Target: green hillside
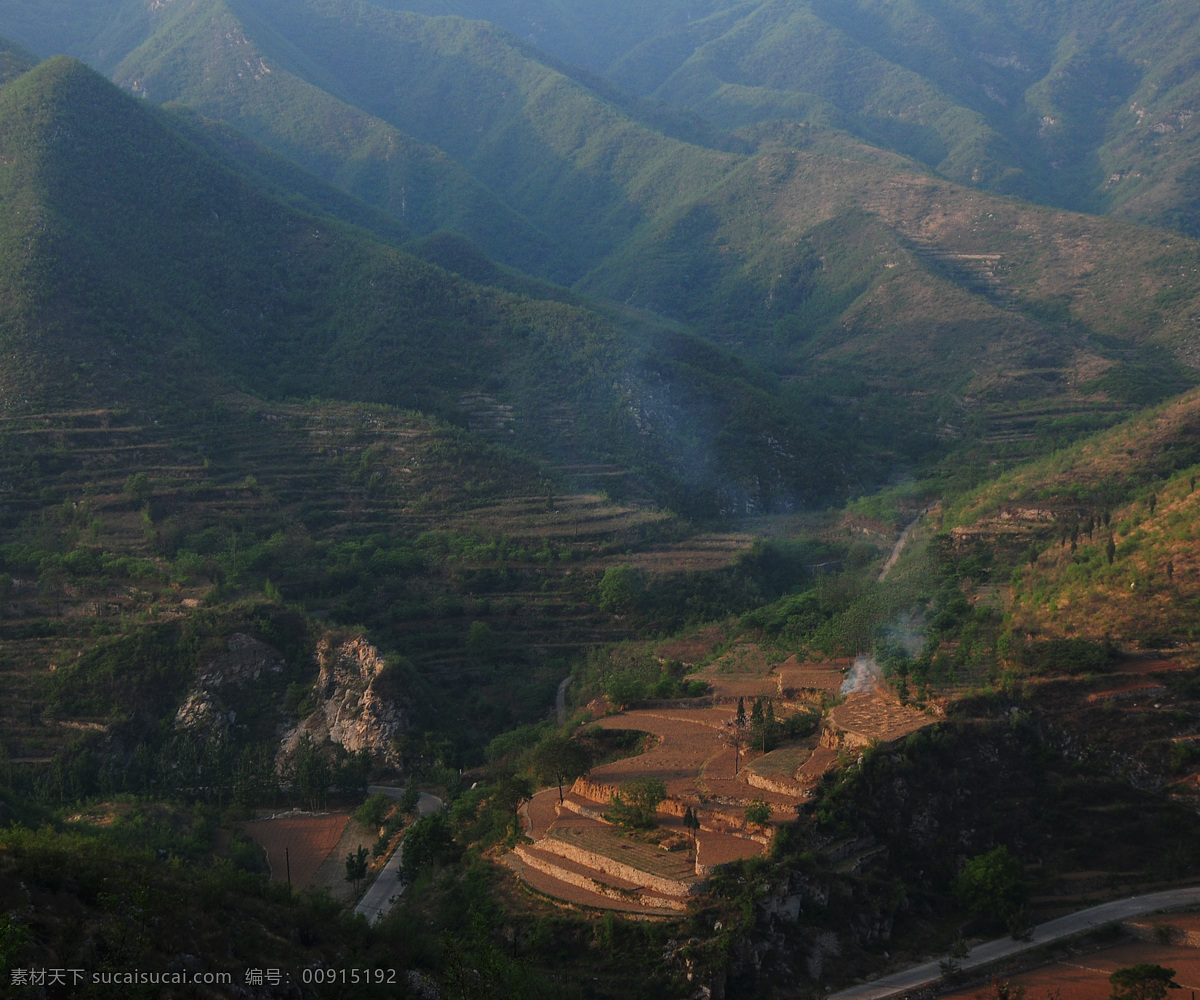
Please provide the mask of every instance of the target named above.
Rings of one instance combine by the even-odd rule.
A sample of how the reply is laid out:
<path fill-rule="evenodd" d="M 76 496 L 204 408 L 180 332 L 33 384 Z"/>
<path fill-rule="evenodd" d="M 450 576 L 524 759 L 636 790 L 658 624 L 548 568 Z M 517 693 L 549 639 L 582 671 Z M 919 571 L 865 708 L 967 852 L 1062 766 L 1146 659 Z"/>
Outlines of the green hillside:
<path fill-rule="evenodd" d="M 609 4 L 532 0 L 499 8 L 467 0 L 451 3 L 392 0 L 386 6 L 432 14 L 451 13 L 494 22 L 561 58 L 603 74 L 625 89 L 697 111 L 728 128 L 784 118 L 846 130 L 874 144 L 907 153 L 955 180 L 1074 209 L 1100 211 L 1198 233 L 1190 172 L 1197 159 L 1192 122 L 1197 84 L 1190 54 L 1196 49 L 1196 5 L 1148 2 L 1114 18 L 1109 4 L 1082 0 L 1051 7 L 1023 2 L 803 3 Z"/>
<path fill-rule="evenodd" d="M 139 405 L 165 412 L 208 400 L 216 390 L 235 388 L 257 395 L 354 399 L 425 411 L 466 423 L 474 397 L 487 397 L 505 414 L 492 433 L 558 462 L 613 462 L 638 472 L 645 486 L 680 510 L 811 503 L 880 473 L 876 458 L 857 468 L 858 449 L 847 441 L 840 464 L 824 457 L 842 433 L 837 418 L 814 422 L 804 415 L 820 404 L 680 331 L 469 284 L 334 219 L 304 214 L 258 189 L 254 178 L 206 155 L 167 117 L 122 94 L 76 62 L 49 60 L 0 91 L 7 218 L 6 338 L 18 361 L 5 369 L 6 391 L 43 405 Z"/>
<path fill-rule="evenodd" d="M 964 557 L 986 551 L 1011 566 L 1010 614 L 1014 631 L 1030 635 L 1098 640 L 1106 635 L 1129 646 L 1151 648 L 1196 640 L 1196 612 L 1200 604 L 1200 570 L 1194 557 L 1197 519 L 1195 481 L 1200 462 L 1200 397 L 1193 391 L 1075 446 L 1015 470 L 979 492 L 964 497 L 946 519 L 950 540 Z"/>

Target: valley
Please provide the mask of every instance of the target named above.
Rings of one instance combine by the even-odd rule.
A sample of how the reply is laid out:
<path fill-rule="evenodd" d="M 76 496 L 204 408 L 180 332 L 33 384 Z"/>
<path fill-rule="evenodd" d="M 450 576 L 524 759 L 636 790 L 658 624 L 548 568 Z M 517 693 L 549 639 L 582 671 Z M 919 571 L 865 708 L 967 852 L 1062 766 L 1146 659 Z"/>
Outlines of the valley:
<path fill-rule="evenodd" d="M 936 2 L 461 0 L 0 0 L 0 996 L 77 996 L 37 970 L 219 972 L 226 984 L 147 985 L 131 997 L 798 998 L 867 991 L 912 967 L 929 969 L 920 994 L 1019 1000 L 1022 991 L 1108 1000 L 1111 973 L 1139 963 L 1171 965 L 1184 986 L 1200 869 L 1200 564 L 1195 553 L 1200 455 L 1200 222 L 1197 213 L 1197 0 Z M 1067 937 L 977 982 L 956 963 L 988 941 L 1025 941 L 1090 906 L 1173 889 L 1176 909 Z M 362 913 L 370 886 L 395 902 Z"/>

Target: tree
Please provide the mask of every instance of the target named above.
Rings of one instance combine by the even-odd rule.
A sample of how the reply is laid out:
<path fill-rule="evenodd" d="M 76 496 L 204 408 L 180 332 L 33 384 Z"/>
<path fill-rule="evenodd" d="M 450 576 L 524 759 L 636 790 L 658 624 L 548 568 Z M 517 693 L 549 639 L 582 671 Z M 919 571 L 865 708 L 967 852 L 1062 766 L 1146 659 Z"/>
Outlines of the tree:
<path fill-rule="evenodd" d="M 131 498 L 135 505 L 140 505 L 148 499 L 152 491 L 152 486 L 149 476 L 143 471 L 129 476 L 124 483 L 124 493 Z"/>
<path fill-rule="evenodd" d="M 332 775 L 332 768 L 309 733 L 303 733 L 289 762 L 292 781 L 309 808 L 314 810 L 324 805 Z"/>
<path fill-rule="evenodd" d="M 360 845 L 356 851 L 349 853 L 345 860 L 345 880 L 353 884 L 354 892 L 358 893 L 361 882 L 366 878 L 368 865 L 368 852 L 366 847 Z"/>
<path fill-rule="evenodd" d="M 721 733 L 721 737 L 724 743 L 734 751 L 734 775 L 736 776 L 739 768 L 741 748 L 745 743 L 747 734 L 748 724 L 743 710 L 740 716 L 729 722 Z"/>
<path fill-rule="evenodd" d="M 769 822 L 772 811 L 770 804 L 760 798 L 754 800 L 744 808 L 744 817 L 747 823 L 762 826 Z"/>
<path fill-rule="evenodd" d="M 686 811 L 683 820 L 683 825 L 689 832 L 692 838 L 694 851 L 698 850 L 697 841 L 697 835 L 700 828 L 700 821 L 693 809 L 689 806 Z"/>
<path fill-rule="evenodd" d="M 960 903 L 975 917 L 986 918 L 1007 923 L 1020 913 L 1027 900 L 1028 887 L 1023 878 L 1024 870 L 1020 861 L 1004 846 L 1000 846 L 987 853 L 970 859 L 959 873 L 955 881 L 954 892 Z"/>
<path fill-rule="evenodd" d="M 655 817 L 658 805 L 667 797 L 666 788 L 661 779 L 646 777 L 623 783 L 618 792 L 614 795 L 609 809 L 605 814 L 605 818 L 618 825 L 633 829 L 647 829 L 655 826 Z"/>
<path fill-rule="evenodd" d="M 943 979 L 954 980 L 962 973 L 961 961 L 969 955 L 969 949 L 960 933 L 953 941 L 948 951 L 947 958 L 939 962 L 939 968 Z"/>
<path fill-rule="evenodd" d="M 591 759 L 587 749 L 581 744 L 564 736 L 551 736 L 535 748 L 532 760 L 532 766 L 539 780 L 558 784 L 560 802 L 564 801 L 562 788 L 564 781 L 571 782 L 587 773 L 591 764 Z"/>
<path fill-rule="evenodd" d="M 1157 494 L 1151 493 L 1148 499 L 1149 514 L 1153 515 L 1157 505 Z"/>
<path fill-rule="evenodd" d="M 1106 552 L 1107 562 L 1110 566 L 1113 564 L 1116 552 L 1115 540 L 1112 534 L 1110 532 L 1106 546 Z"/>
<path fill-rule="evenodd" d="M 607 568 L 600 581 L 597 589 L 599 604 L 602 609 L 614 613 L 624 613 L 635 609 L 643 590 L 643 582 L 638 572 L 626 564 Z"/>
<path fill-rule="evenodd" d="M 418 788 L 410 779 L 400 799 L 399 805 L 399 809 L 402 815 L 409 815 L 416 811 L 418 807 L 420 799 L 420 793 Z"/>
<path fill-rule="evenodd" d="M 490 660 L 496 655 L 498 644 L 492 629 L 485 623 L 481 621 L 473 621 L 469 627 L 466 642 L 467 653 L 474 658 L 486 661 Z"/>
<path fill-rule="evenodd" d="M 1172 981 L 1176 970 L 1155 964 L 1141 963 L 1136 965 L 1119 969 L 1112 973 L 1109 978 L 1113 988 L 1109 1000 L 1164 1000 L 1169 989 L 1178 989 L 1180 985 Z"/>
<path fill-rule="evenodd" d="M 405 835 L 402 846 L 402 870 L 407 880 L 411 882 L 424 869 L 434 864 L 443 864 L 457 859 L 460 851 L 454 840 L 449 820 L 442 811 L 417 819 Z"/>
<path fill-rule="evenodd" d="M 764 698 L 757 698 L 753 707 L 750 718 L 750 729 L 751 741 L 762 750 L 764 754 L 773 749 L 778 739 L 778 724 L 776 720 L 772 700 Z"/>

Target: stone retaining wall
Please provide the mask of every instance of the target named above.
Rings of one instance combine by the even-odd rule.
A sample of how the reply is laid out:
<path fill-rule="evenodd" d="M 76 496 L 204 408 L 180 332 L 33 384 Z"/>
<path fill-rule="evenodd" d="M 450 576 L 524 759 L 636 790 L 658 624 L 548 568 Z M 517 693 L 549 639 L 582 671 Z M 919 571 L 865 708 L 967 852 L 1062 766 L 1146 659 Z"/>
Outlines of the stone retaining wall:
<path fill-rule="evenodd" d="M 747 783 L 756 788 L 781 794 L 803 798 L 809 794 L 809 789 L 794 781 L 789 781 L 782 779 L 769 778 L 758 774 L 751 770 L 744 770 L 743 774 Z"/>
<path fill-rule="evenodd" d="M 625 891 L 582 874 L 556 865 L 518 845 L 514 852 L 524 864 L 569 885 L 633 905 L 648 907 L 660 907 L 683 911 L 687 910 L 687 903 L 677 898 L 658 896 L 644 896 L 632 891 Z"/>
<path fill-rule="evenodd" d="M 655 875 L 553 837 L 548 837 L 537 844 L 541 849 L 557 854 L 579 864 L 674 897 L 684 897 L 702 892 L 700 883 L 687 883 Z"/>

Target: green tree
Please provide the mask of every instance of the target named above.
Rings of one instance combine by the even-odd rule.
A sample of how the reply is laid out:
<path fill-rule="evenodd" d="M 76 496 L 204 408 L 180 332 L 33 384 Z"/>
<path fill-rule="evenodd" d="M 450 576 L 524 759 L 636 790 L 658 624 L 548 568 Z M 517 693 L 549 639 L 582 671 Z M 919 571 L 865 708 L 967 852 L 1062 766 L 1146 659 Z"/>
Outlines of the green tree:
<path fill-rule="evenodd" d="M 417 874 L 431 865 L 448 863 L 457 859 L 459 852 L 448 818 L 442 811 L 417 819 L 409 829 L 403 841 L 402 870 L 408 882 L 414 880 Z"/>
<path fill-rule="evenodd" d="M 482 621 L 473 621 L 469 627 L 466 639 L 466 647 L 468 654 L 477 659 L 486 661 L 491 659 L 496 655 L 498 644 L 495 635 L 490 627 Z"/>
<path fill-rule="evenodd" d="M 1028 887 L 1023 877 L 1024 871 L 1022 864 L 1005 846 L 1000 846 L 987 853 L 974 857 L 967 862 L 956 878 L 954 889 L 957 899 L 973 916 L 1006 923 L 1019 913 L 1027 901 Z"/>
<path fill-rule="evenodd" d="M 323 806 L 326 800 L 332 776 L 332 769 L 327 759 L 309 733 L 303 733 L 289 763 L 289 769 L 292 782 L 309 808 L 314 810 Z"/>
<path fill-rule="evenodd" d="M 557 783 L 560 801 L 563 801 L 563 782 L 571 782 L 587 773 L 591 765 L 591 759 L 587 749 L 581 744 L 564 736 L 551 736 L 535 748 L 531 762 L 535 773 L 540 780 L 550 783 Z"/>
<path fill-rule="evenodd" d="M 129 496 L 135 505 L 141 505 L 148 499 L 152 491 L 152 486 L 149 476 L 144 472 L 139 472 L 129 476 L 124 483 L 124 493 Z"/>
<path fill-rule="evenodd" d="M 657 807 L 667 796 L 665 784 L 658 778 L 646 777 L 623 783 L 614 795 L 609 809 L 605 814 L 605 818 L 617 825 L 632 829 L 647 829 L 654 827 Z"/>
<path fill-rule="evenodd" d="M 1109 977 L 1113 990 L 1109 1000 L 1164 1000 L 1168 990 L 1180 988 L 1173 980 L 1176 970 L 1155 964 L 1140 963 L 1133 966 L 1116 970 Z"/>
<path fill-rule="evenodd" d="M 1114 562 L 1116 551 L 1115 541 L 1113 536 L 1110 532 L 1106 546 L 1106 551 L 1107 563 L 1111 566 Z"/>
<path fill-rule="evenodd" d="M 403 794 L 400 799 L 399 807 L 400 811 L 403 815 L 409 815 L 413 813 L 417 810 L 420 799 L 420 792 L 416 785 L 410 780 L 405 789 Z"/>
<path fill-rule="evenodd" d="M 382 826 L 391 805 L 391 801 L 385 793 L 380 792 L 369 795 L 354 813 L 355 820 L 367 828 L 377 828 Z"/>
<path fill-rule="evenodd" d="M 642 578 L 638 572 L 626 564 L 607 568 L 600 581 L 597 589 L 599 604 L 603 610 L 620 614 L 635 610 L 644 589 Z"/>
<path fill-rule="evenodd" d="M 347 854 L 345 861 L 345 880 L 352 883 L 354 892 L 358 893 L 361 882 L 366 878 L 368 866 L 368 852 L 366 847 L 360 845 L 356 851 Z"/>

